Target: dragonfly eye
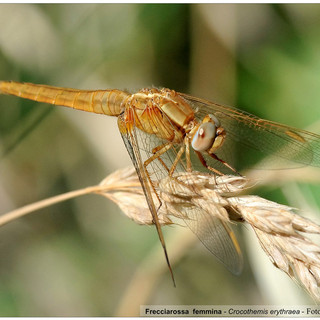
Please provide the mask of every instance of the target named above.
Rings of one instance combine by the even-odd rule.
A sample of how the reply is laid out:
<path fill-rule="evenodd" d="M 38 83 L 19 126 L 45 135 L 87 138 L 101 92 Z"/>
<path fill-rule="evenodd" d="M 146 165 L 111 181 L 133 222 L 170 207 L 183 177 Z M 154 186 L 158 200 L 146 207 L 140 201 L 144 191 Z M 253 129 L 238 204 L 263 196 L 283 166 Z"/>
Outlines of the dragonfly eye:
<path fill-rule="evenodd" d="M 212 145 L 215 139 L 216 135 L 216 125 L 215 125 L 211 122 L 206 122 L 202 124 L 201 124 L 195 134 L 192 140 L 191 144 L 193 149 L 200 152 L 208 150 Z"/>

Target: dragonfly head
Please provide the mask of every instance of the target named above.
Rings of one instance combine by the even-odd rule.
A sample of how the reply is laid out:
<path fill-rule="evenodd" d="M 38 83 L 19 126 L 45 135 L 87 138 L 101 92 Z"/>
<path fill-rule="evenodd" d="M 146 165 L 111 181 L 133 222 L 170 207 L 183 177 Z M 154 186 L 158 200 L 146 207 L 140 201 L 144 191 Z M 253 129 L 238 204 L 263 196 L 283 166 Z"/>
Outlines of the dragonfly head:
<path fill-rule="evenodd" d="M 225 136 L 225 132 L 221 125 L 219 120 L 212 114 L 207 114 L 204 118 L 200 124 L 195 127 L 195 131 L 192 138 L 191 145 L 194 150 L 201 152 L 206 151 L 211 154 L 216 150 L 221 147 L 224 141 Z"/>

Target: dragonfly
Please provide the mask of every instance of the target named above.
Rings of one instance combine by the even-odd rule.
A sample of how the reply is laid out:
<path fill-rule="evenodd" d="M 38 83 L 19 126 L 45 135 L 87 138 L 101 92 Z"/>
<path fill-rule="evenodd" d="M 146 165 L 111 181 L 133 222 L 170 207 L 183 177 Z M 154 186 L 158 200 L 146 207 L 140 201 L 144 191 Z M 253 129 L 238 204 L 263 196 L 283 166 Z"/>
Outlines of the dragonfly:
<path fill-rule="evenodd" d="M 320 166 L 320 135 L 263 119 L 232 107 L 222 105 L 168 89 L 145 88 L 135 93 L 131 93 L 117 89 L 97 90 L 83 90 L 9 81 L 0 81 L 0 93 L 12 95 L 44 103 L 68 107 L 93 113 L 117 117 L 119 131 L 136 170 L 148 204 L 149 209 L 161 243 L 174 286 L 175 282 L 160 222 L 157 213 L 162 204 L 158 188 L 159 183 L 165 179 L 174 179 L 181 173 L 207 172 L 215 176 L 227 174 L 238 174 L 236 163 L 230 157 L 230 150 L 237 147 L 244 157 L 248 149 L 274 156 L 279 159 L 306 166 Z M 234 274 L 239 274 L 243 266 L 241 250 L 233 231 L 228 223 L 212 215 L 205 213 L 199 208 L 186 206 L 180 216 L 210 252 Z M 186 186 L 193 189 L 193 193 L 197 195 L 197 183 Z"/>

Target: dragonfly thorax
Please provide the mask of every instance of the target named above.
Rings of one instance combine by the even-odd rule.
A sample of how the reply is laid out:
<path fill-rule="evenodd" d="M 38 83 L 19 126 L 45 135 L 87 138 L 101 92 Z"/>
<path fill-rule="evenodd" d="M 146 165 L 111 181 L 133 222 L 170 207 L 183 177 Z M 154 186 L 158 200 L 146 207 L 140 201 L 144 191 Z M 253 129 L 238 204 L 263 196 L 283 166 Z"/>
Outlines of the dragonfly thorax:
<path fill-rule="evenodd" d="M 191 107 L 186 101 L 173 90 L 165 89 L 157 90 L 159 89 L 143 89 L 127 98 L 125 111 L 132 120 L 137 128 L 147 133 L 156 135 L 160 138 L 173 142 L 181 142 L 185 134 L 185 129 L 191 121 L 195 118 L 193 109 Z"/>
<path fill-rule="evenodd" d="M 217 149 L 221 147 L 223 143 L 225 135 L 225 130 L 221 127 L 220 122 L 214 115 L 210 114 L 206 115 L 200 124 L 195 117 L 195 112 L 189 103 L 182 97 L 174 91 L 165 88 L 160 90 L 154 88 L 152 89 L 143 89 L 132 95 L 127 99 L 125 104 L 126 122 L 135 126 L 139 129 L 149 134 L 155 134 L 160 138 L 175 143 L 181 143 L 186 135 L 191 143 L 192 148 L 198 152 L 206 151 L 212 154 Z"/>

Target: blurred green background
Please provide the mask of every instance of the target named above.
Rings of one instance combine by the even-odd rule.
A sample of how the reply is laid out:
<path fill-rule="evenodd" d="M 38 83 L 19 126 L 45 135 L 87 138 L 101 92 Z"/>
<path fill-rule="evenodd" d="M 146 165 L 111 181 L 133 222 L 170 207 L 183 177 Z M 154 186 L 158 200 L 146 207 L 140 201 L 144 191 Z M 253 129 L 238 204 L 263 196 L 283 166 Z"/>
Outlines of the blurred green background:
<path fill-rule="evenodd" d="M 166 87 L 225 104 L 233 105 L 262 117 L 320 133 L 320 6 L 316 4 L 299 5 L 169 4 L 40 4 L 0 4 L 0 79 L 22 81 L 86 89 L 116 88 L 134 90 L 144 87 Z M 6 225 L 0 229 L 0 316 L 94 316 L 139 315 L 140 304 L 176 305 L 181 304 L 279 304 L 295 305 L 313 303 L 304 292 L 268 261 L 248 227 L 239 230 L 241 243 L 245 256 L 245 271 L 238 277 L 232 275 L 208 253 L 189 231 L 176 226 L 165 229 L 169 255 L 174 260 L 179 255 L 173 266 L 178 288 L 173 287 L 154 228 L 138 226 L 123 215 L 117 206 L 98 196 L 86 196 L 50 207 Z M 49 106 L 7 96 L 0 96 L 0 143 L 1 151 L 0 174 L 0 214 L 30 203 L 65 192 L 96 184 L 114 170 L 131 164 L 117 129 L 116 119 Z M 267 185 L 256 192 L 272 200 L 290 204 L 310 212 L 320 212 L 319 190 L 313 177 L 313 184 L 308 184 L 308 177 L 302 175 L 296 183 Z M 143 282 L 131 282 L 146 260 L 164 265 L 148 292 Z M 319 215 L 311 218 L 319 222 Z"/>

